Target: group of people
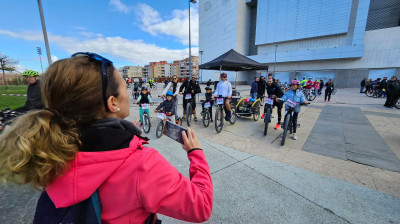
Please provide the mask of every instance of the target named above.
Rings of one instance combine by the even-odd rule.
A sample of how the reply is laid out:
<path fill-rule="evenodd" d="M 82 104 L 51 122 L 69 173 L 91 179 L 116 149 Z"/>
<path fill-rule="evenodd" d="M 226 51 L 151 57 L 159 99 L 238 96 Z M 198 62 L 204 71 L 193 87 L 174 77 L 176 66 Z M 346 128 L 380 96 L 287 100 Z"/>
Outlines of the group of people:
<path fill-rule="evenodd" d="M 130 102 L 126 83 L 111 61 L 95 53 L 81 52 L 75 54 L 70 58 L 59 60 L 53 63 L 42 76 L 40 84 L 45 108 L 35 108 L 21 116 L 0 135 L 0 179 L 22 184 L 30 184 L 42 191 L 37 207 L 33 223 L 80 223 L 94 215 L 91 220 L 101 219 L 101 223 L 161 223 L 157 218 L 157 213 L 190 222 L 204 222 L 211 216 L 213 205 L 213 189 L 210 171 L 199 141 L 194 131 L 189 128 L 187 132 L 182 133 L 184 143 L 183 148 L 190 162 L 189 170 L 190 179 L 183 176 L 156 150 L 147 146 L 148 140 L 137 127 L 138 123 L 125 120 L 129 115 Z M 90 206 L 97 194 L 101 209 L 91 213 Z M 190 87 L 186 90 L 194 94 L 196 87 Z"/>
<path fill-rule="evenodd" d="M 387 98 L 385 102 L 384 106 L 389 108 L 393 108 L 397 102 L 400 96 L 400 78 L 395 77 L 397 76 L 392 76 L 390 80 L 388 80 L 388 77 L 378 78 L 375 80 L 364 78 L 360 83 L 360 93 L 365 93 L 372 90 L 375 91 L 375 90 L 380 92 L 379 94 Z"/>

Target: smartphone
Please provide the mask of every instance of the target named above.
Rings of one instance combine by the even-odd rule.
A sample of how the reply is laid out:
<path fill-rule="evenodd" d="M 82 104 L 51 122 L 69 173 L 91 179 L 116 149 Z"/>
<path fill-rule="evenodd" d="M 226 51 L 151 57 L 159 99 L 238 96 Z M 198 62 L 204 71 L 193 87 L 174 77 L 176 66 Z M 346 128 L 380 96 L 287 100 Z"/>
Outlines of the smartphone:
<path fill-rule="evenodd" d="M 169 121 L 166 121 L 163 133 L 165 135 L 182 144 L 184 144 L 182 136 L 182 132 L 184 131 L 187 135 L 187 129 L 180 126 Z"/>

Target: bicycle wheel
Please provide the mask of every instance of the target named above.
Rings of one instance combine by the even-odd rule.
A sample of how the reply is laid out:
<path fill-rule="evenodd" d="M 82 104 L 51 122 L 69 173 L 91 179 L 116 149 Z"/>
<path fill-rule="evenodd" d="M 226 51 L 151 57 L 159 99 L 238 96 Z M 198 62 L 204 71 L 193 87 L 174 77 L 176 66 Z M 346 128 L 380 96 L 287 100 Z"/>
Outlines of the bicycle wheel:
<path fill-rule="evenodd" d="M 267 108 L 266 113 L 265 111 L 264 121 L 265 125 L 264 130 L 264 136 L 266 136 L 267 135 L 268 125 L 270 122 L 271 111 L 270 108 Z"/>
<path fill-rule="evenodd" d="M 156 135 L 158 139 L 159 138 L 162 136 L 164 127 L 164 122 L 160 120 L 157 127 L 156 131 Z"/>
<path fill-rule="evenodd" d="M 378 91 L 374 91 L 372 96 L 373 98 L 377 98 L 379 94 L 379 92 Z"/>
<path fill-rule="evenodd" d="M 254 121 L 258 121 L 260 117 L 260 112 L 261 111 L 257 110 L 253 113 L 253 117 Z"/>
<path fill-rule="evenodd" d="M 150 120 L 147 114 L 145 113 L 143 116 L 143 129 L 145 133 L 149 133 L 150 129 Z"/>
<path fill-rule="evenodd" d="M 337 89 L 333 89 L 332 94 L 333 95 L 335 95 L 337 91 Z"/>
<path fill-rule="evenodd" d="M 208 127 L 210 122 L 210 114 L 208 109 L 207 108 L 204 112 L 202 117 L 204 118 L 202 119 L 204 127 Z"/>
<path fill-rule="evenodd" d="M 231 124 L 231 125 L 235 124 L 235 123 L 237 119 L 236 112 L 236 108 L 235 107 L 231 107 L 231 119 L 229 120 Z"/>
<path fill-rule="evenodd" d="M 288 127 L 290 120 L 290 114 L 287 114 L 285 117 L 284 124 L 284 128 L 282 136 L 281 146 L 283 146 L 285 144 L 285 140 L 287 136 Z"/>
<path fill-rule="evenodd" d="M 224 116 L 223 118 L 223 113 L 222 109 L 218 106 L 216 109 L 215 116 L 215 121 L 214 119 L 215 127 L 216 130 L 218 134 L 219 133 L 222 131 L 223 126 L 223 122 Z"/>
<path fill-rule="evenodd" d="M 192 109 L 191 102 L 189 102 L 187 103 L 186 112 L 186 118 L 187 124 L 189 127 L 191 122 L 192 116 Z"/>
<path fill-rule="evenodd" d="M 312 101 L 316 98 L 316 94 L 314 92 L 310 92 L 309 97 L 310 98 L 307 100 Z"/>
<path fill-rule="evenodd" d="M 399 97 L 394 105 L 395 108 L 400 109 L 400 99 Z"/>

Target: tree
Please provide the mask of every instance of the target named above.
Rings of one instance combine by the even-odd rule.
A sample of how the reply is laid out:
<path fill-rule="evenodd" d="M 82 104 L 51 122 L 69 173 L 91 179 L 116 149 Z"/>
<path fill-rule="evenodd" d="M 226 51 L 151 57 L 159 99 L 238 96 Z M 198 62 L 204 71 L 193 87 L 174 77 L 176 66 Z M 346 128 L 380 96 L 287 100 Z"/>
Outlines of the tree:
<path fill-rule="evenodd" d="M 9 72 L 15 71 L 15 67 L 13 65 L 18 63 L 18 61 L 9 57 L 10 56 L 4 55 L 0 53 L 0 69 L 2 70 L 3 74 L 3 84 L 7 85 L 6 86 L 6 91 L 8 88 L 8 81 L 6 79 L 5 75 L 5 71 L 11 71 Z"/>

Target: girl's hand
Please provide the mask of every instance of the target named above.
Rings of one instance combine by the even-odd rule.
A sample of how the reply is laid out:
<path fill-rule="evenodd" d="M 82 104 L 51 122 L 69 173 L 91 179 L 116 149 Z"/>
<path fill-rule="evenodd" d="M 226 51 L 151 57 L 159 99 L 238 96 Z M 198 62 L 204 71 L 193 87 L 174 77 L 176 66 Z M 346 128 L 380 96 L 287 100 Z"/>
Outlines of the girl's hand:
<path fill-rule="evenodd" d="M 201 146 L 197 137 L 193 129 L 188 128 L 187 131 L 187 135 L 185 131 L 182 132 L 182 136 L 184 144 L 182 146 L 183 149 L 187 152 L 191 150 L 192 149 L 197 148 L 201 148 Z"/>

